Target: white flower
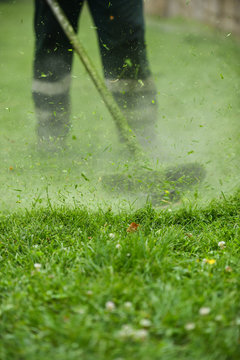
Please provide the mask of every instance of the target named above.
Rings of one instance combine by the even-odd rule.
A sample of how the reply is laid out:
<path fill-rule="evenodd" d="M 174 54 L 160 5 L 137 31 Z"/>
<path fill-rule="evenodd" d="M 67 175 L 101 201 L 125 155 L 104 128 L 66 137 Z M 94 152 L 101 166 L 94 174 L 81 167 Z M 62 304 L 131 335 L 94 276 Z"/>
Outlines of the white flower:
<path fill-rule="evenodd" d="M 91 290 L 89 290 L 85 293 L 89 296 L 92 296 L 93 295 L 93 291 Z"/>
<path fill-rule="evenodd" d="M 124 307 L 127 309 L 131 309 L 132 307 L 132 303 L 128 301 L 129 302 L 125 302 L 124 305 Z"/>
<path fill-rule="evenodd" d="M 141 319 L 140 321 L 140 325 L 143 327 L 147 328 L 151 326 L 152 324 L 150 320 L 148 319 Z"/>
<path fill-rule="evenodd" d="M 114 302 L 110 301 L 109 301 L 107 302 L 106 302 L 105 306 L 106 310 L 110 311 L 110 312 L 114 310 L 115 309 L 115 305 Z"/>
<path fill-rule="evenodd" d="M 223 249 L 227 246 L 224 245 L 227 244 L 223 241 L 219 241 L 221 242 L 218 242 L 218 246 L 222 249 Z"/>
<path fill-rule="evenodd" d="M 119 243 L 116 244 L 116 249 L 120 249 L 121 248 L 121 244 Z"/>
<path fill-rule="evenodd" d="M 199 314 L 203 316 L 208 315 L 211 311 L 212 310 L 208 307 L 203 307 L 199 309 Z"/>
<path fill-rule="evenodd" d="M 216 316 L 215 319 L 217 321 L 222 321 L 223 320 L 223 316 L 220 314 Z"/>
<path fill-rule="evenodd" d="M 73 307 L 72 310 L 76 313 L 80 315 L 83 315 L 85 313 L 85 309 L 80 306 L 75 306 L 77 307 Z"/>
<path fill-rule="evenodd" d="M 116 238 L 115 237 L 115 234 L 113 233 L 109 233 L 109 237 L 112 239 Z"/>
<path fill-rule="evenodd" d="M 134 332 L 133 328 L 129 325 L 123 325 L 121 329 L 118 334 L 121 338 L 127 338 L 132 337 Z"/>
<path fill-rule="evenodd" d="M 194 330 L 195 328 L 195 323 L 188 323 L 185 325 L 185 329 L 188 331 Z"/>
<path fill-rule="evenodd" d="M 240 318 L 236 318 L 235 322 L 238 327 L 240 324 Z"/>
<path fill-rule="evenodd" d="M 135 329 L 130 325 L 123 325 L 121 330 L 118 333 L 119 337 L 124 338 L 122 339 L 129 338 L 130 338 L 137 341 L 141 340 L 142 341 L 146 339 L 148 335 L 148 331 L 145 329 Z"/>
<path fill-rule="evenodd" d="M 41 264 L 37 263 L 36 264 L 35 262 L 34 267 L 37 271 L 40 271 L 41 267 Z"/>
<path fill-rule="evenodd" d="M 146 339 L 148 335 L 148 331 L 144 329 L 139 329 L 141 330 L 135 330 L 133 333 L 133 338 L 136 340 L 142 340 L 142 341 Z"/>
<path fill-rule="evenodd" d="M 38 244 L 34 244 L 33 247 L 34 248 L 38 248 L 40 246 Z"/>

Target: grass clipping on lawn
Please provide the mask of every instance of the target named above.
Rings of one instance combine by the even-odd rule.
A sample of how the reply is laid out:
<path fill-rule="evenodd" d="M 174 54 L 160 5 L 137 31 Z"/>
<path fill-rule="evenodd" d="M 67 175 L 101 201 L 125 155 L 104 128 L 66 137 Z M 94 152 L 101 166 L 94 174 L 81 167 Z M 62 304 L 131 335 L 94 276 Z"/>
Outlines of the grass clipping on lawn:
<path fill-rule="evenodd" d="M 238 359 L 240 348 L 239 328 L 240 324 L 239 259 L 240 232 L 239 225 L 240 191 L 235 196 L 216 201 L 202 209 L 188 207 L 176 211 L 166 210 L 156 211 L 150 205 L 138 211 L 114 214 L 111 210 L 92 212 L 85 208 L 45 208 L 0 216 L 0 289 L 1 303 L 0 307 L 1 329 L 0 358 L 5 359 L 120 359 L 217 359 Z"/>

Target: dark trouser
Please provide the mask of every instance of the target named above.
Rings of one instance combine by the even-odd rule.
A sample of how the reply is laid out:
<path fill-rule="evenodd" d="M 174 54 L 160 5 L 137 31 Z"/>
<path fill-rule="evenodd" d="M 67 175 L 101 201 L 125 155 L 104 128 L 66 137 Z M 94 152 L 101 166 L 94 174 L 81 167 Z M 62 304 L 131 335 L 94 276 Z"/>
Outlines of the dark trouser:
<path fill-rule="evenodd" d="M 90 11 L 97 29 L 100 50 L 106 84 L 112 92 L 116 100 L 125 114 L 130 124 L 139 136 L 148 134 L 148 129 L 153 129 L 156 118 L 156 93 L 154 84 L 151 78 L 146 52 L 144 33 L 143 4 L 141 0 L 88 0 Z M 38 133 L 39 139 L 58 138 L 64 138 L 67 134 L 69 129 L 70 103 L 69 94 L 73 53 L 71 45 L 51 11 L 45 0 L 35 0 L 35 16 L 34 25 L 36 38 L 34 68 L 33 95 L 38 121 Z M 58 0 L 76 32 L 78 27 L 78 21 L 84 0 Z"/>

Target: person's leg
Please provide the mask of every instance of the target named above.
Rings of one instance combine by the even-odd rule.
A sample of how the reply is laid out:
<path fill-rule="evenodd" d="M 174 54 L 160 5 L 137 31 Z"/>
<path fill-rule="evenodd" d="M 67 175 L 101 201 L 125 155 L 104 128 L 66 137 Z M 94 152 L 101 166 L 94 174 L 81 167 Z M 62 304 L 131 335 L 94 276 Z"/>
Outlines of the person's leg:
<path fill-rule="evenodd" d="M 45 0 L 35 0 L 35 15 L 34 20 L 35 40 L 34 76 L 32 89 L 34 102 L 37 118 L 37 132 L 39 141 L 42 142 L 51 140 L 64 139 L 69 130 L 70 122 L 69 118 L 70 114 L 70 104 L 69 93 L 71 78 L 71 70 L 73 54 L 72 46 L 66 37 L 52 12 Z M 59 3 L 67 16 L 70 20 L 75 30 L 77 30 L 78 20 L 83 0 L 60 0 Z"/>
<path fill-rule="evenodd" d="M 149 67 L 146 51 L 143 9 L 143 4 L 142 0 L 112 0 L 111 2 L 104 0 L 88 0 L 90 10 L 97 28 L 101 55 L 106 83 L 126 116 L 130 126 L 133 128 L 142 142 L 151 141 L 155 133 L 155 128 L 157 117 L 157 112 L 156 91 Z"/>

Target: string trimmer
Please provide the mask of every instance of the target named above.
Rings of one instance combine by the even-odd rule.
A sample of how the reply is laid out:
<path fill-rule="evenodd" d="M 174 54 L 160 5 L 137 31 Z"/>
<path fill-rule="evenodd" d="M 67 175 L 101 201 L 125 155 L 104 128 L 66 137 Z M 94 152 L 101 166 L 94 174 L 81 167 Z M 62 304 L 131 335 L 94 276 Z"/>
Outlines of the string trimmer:
<path fill-rule="evenodd" d="M 134 133 L 109 90 L 100 76 L 76 34 L 68 19 L 59 5 L 57 0 L 46 0 L 53 12 L 62 28 L 93 82 L 109 111 L 117 127 L 121 137 L 124 141 L 133 157 L 134 169 L 130 169 L 127 173 L 106 175 L 102 177 L 103 183 L 118 190 L 132 192 L 142 192 L 148 194 L 153 198 L 160 200 L 165 198 L 172 200 L 176 195 L 177 191 L 201 181 L 205 175 L 205 171 L 202 166 L 196 163 L 192 164 L 187 164 L 173 168 L 170 168 L 164 171 L 149 171 L 143 164 L 149 162 L 143 150 L 137 141 Z"/>

